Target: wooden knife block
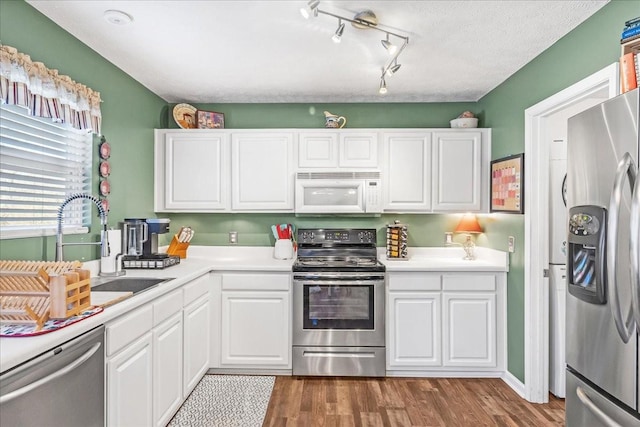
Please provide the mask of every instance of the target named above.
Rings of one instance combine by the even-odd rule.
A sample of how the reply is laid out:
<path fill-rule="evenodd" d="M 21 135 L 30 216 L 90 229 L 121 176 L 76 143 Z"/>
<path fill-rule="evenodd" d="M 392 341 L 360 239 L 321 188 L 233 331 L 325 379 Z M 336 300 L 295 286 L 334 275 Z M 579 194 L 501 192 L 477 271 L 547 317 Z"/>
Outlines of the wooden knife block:
<path fill-rule="evenodd" d="M 179 256 L 182 259 L 186 258 L 187 254 L 187 250 L 190 244 L 189 242 L 179 242 L 177 235 L 174 235 L 167 250 L 167 254 Z"/>

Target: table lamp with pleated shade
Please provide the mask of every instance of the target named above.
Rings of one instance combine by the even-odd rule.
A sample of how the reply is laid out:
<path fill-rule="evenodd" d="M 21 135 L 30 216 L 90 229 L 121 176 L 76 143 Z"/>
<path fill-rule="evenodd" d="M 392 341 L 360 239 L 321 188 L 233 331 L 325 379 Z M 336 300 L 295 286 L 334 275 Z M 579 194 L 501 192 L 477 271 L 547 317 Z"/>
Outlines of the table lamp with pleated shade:
<path fill-rule="evenodd" d="M 475 246 L 474 241 L 473 243 L 471 233 L 482 233 L 482 229 L 475 215 L 469 213 L 464 215 L 458 224 L 454 232 L 459 233 L 467 233 L 467 238 L 463 244 L 463 248 L 465 252 L 465 257 L 462 259 L 469 260 L 474 260 L 475 256 L 474 252 Z"/>

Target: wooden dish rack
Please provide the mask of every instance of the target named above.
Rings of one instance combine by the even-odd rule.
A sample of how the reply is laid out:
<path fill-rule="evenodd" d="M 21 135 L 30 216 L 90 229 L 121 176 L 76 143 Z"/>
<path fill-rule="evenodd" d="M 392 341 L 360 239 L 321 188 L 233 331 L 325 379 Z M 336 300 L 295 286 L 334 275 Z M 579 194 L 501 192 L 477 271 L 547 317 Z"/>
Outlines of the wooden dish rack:
<path fill-rule="evenodd" d="M 45 322 L 50 319 L 64 319 L 79 314 L 91 305 L 90 295 L 91 293 L 90 272 L 80 268 L 82 264 L 78 261 L 64 262 L 11 261 L 0 261 L 0 323 L 17 324 L 35 324 L 37 330 L 41 329 Z"/>

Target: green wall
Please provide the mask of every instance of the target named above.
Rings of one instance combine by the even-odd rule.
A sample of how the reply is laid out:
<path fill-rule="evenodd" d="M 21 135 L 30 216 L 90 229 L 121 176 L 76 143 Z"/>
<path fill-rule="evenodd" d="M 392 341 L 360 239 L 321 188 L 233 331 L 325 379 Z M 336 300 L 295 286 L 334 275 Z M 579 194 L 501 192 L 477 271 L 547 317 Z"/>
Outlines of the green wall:
<path fill-rule="evenodd" d="M 524 110 L 618 60 L 620 55 L 620 34 L 625 21 L 640 15 L 640 0 L 614 0 L 544 52 L 479 101 L 480 109 L 485 112 L 483 126 L 492 128 L 493 159 L 524 151 Z M 503 242 L 506 235 L 516 235 L 516 253 L 512 254 L 508 282 L 508 370 L 524 382 L 524 216 L 515 216 L 506 221 L 498 221 L 484 230 L 492 236 L 490 244 Z"/>
<path fill-rule="evenodd" d="M 482 99 L 478 103 L 382 104 L 196 104 L 200 109 L 224 112 L 226 128 L 322 128 L 324 110 L 347 117 L 349 128 L 376 127 L 448 127 L 448 121 L 464 110 L 471 110 L 480 117 L 480 126 L 493 128 L 493 159 L 524 151 L 524 110 L 532 105 L 617 60 L 619 53 L 619 34 L 625 20 L 639 15 L 640 0 L 613 1 Z M 102 93 L 103 133 L 112 145 L 112 185 L 110 223 L 114 227 L 124 216 L 153 216 L 153 128 L 176 127 L 170 113 L 172 107 L 21 0 L 0 0 L 0 41 L 17 49 Z M 182 225 L 191 225 L 197 231 L 194 244 L 226 245 L 228 230 L 238 231 L 240 245 L 272 245 L 269 226 L 281 222 L 292 222 L 299 226 L 362 226 L 383 229 L 384 225 L 397 219 L 409 225 L 409 244 L 415 246 L 439 246 L 443 239 L 443 233 L 455 227 L 459 215 L 385 215 L 373 218 L 329 217 L 296 217 L 290 214 L 172 214 L 172 232 Z M 480 245 L 506 250 L 507 235 L 516 236 L 516 252 L 511 255 L 508 283 L 508 336 L 509 372 L 524 381 L 524 217 L 520 215 L 493 215 L 480 215 L 480 221 L 486 232 L 477 239 Z M 0 240 L 0 259 L 53 259 L 54 238 Z M 97 257 L 97 252 L 70 248 L 67 257 L 92 259 Z M 97 240 L 95 233 L 75 239 Z"/>
<path fill-rule="evenodd" d="M 111 158 L 112 174 L 109 178 L 111 185 L 109 224 L 114 226 L 118 220 L 133 211 L 138 215 L 153 216 L 153 129 L 162 125 L 162 119 L 166 119 L 167 103 L 151 92 L 30 6 L 21 0 L 1 0 L 0 5 L 0 41 L 31 56 L 32 60 L 44 62 L 48 68 L 57 69 L 63 75 L 67 75 L 101 93 L 102 100 L 103 134 L 112 145 L 112 154 Z M 54 259 L 55 237 L 0 240 L 0 259 Z M 65 258 L 94 259 L 100 254 L 96 248 L 66 247 Z M 96 232 L 88 235 L 65 237 L 65 241 L 98 241 Z M 97 168 L 94 177 L 94 194 L 98 194 Z M 99 230 L 99 221 L 96 215 L 91 231 Z M 97 144 L 99 140 L 95 138 L 94 157 L 98 162 Z"/>

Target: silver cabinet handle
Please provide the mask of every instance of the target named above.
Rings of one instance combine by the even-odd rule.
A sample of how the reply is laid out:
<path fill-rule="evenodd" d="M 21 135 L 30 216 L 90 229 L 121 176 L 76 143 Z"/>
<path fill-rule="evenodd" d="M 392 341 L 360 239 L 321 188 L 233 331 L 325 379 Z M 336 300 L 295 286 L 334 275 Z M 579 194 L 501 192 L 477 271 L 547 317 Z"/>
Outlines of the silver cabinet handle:
<path fill-rule="evenodd" d="M 586 394 L 579 385 L 576 389 L 576 394 L 579 399 L 598 419 L 608 427 L 623 427 L 611 418 L 594 403 Z"/>
<path fill-rule="evenodd" d="M 25 394 L 70 372 L 85 362 L 98 351 L 102 343 L 98 342 L 93 345 L 89 350 L 70 364 L 51 374 L 29 384 L 23 387 L 8 393 L 0 397 L 0 404 L 5 403 Z"/>
<path fill-rule="evenodd" d="M 640 332 L 640 243 L 640 182 L 636 182 L 633 192 L 631 207 L 630 234 L 630 257 L 631 275 L 632 297 L 636 326 Z"/>
<path fill-rule="evenodd" d="M 606 256 L 607 280 L 607 289 L 608 297 L 616 327 L 620 336 L 624 343 L 628 342 L 635 329 L 633 308 L 634 304 L 630 307 L 625 320 L 623 320 L 620 304 L 618 290 L 616 262 L 617 254 L 619 211 L 622 198 L 622 190 L 625 177 L 628 177 L 632 191 L 636 180 L 636 167 L 632 157 L 629 153 L 625 153 L 618 165 L 613 188 L 609 204 L 609 214 L 607 236 L 607 252 Z"/>

